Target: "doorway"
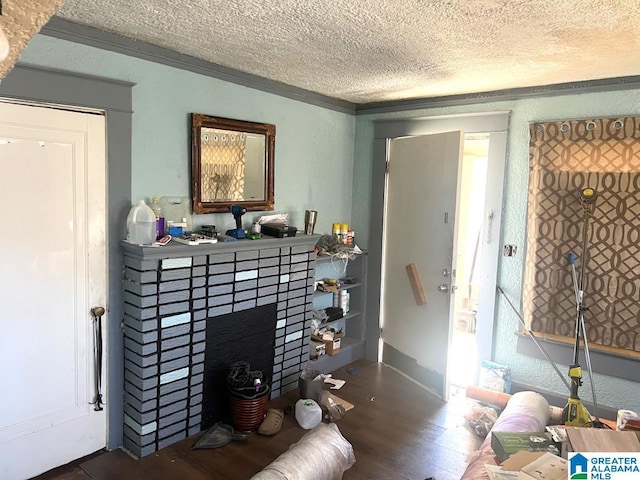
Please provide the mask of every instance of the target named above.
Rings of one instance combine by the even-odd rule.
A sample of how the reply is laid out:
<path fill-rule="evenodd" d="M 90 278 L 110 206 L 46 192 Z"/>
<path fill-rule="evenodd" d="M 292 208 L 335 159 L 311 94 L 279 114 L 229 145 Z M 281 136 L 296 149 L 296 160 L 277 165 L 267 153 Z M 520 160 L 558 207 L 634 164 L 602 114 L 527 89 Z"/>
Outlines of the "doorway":
<path fill-rule="evenodd" d="M 463 390 L 468 386 L 475 383 L 478 366 L 478 357 L 476 341 L 477 320 L 479 309 L 479 297 L 482 274 L 482 258 L 480 248 L 485 225 L 484 218 L 484 208 L 487 180 L 489 134 L 467 134 L 464 139 L 463 153 L 461 166 L 458 229 L 455 250 L 457 254 L 454 262 L 456 292 L 453 296 L 453 308 L 451 314 L 451 338 L 449 351 L 448 374 L 449 391 Z"/>
<path fill-rule="evenodd" d="M 503 182 L 506 151 L 506 134 L 509 116 L 508 111 L 457 116 L 384 121 L 375 123 L 374 166 L 372 174 L 371 241 L 369 250 L 372 260 L 379 251 L 381 260 L 379 271 L 374 264 L 369 273 L 368 291 L 369 311 L 379 310 L 380 337 L 377 344 L 378 358 L 420 383 L 443 399 L 448 399 L 450 383 L 450 353 L 458 351 L 450 348 L 454 339 L 454 312 L 461 310 L 459 318 L 466 314 L 472 318 L 464 319 L 472 332 L 470 342 L 475 344 L 474 361 L 464 363 L 468 378 L 475 380 L 477 373 L 472 364 L 479 364 L 479 359 L 492 359 L 494 305 L 499 247 Z M 405 137 L 431 136 L 436 138 L 440 132 L 456 132 L 471 144 L 485 142 L 486 159 L 485 163 L 484 202 L 469 193 L 467 203 L 481 204 L 481 215 L 473 214 L 480 226 L 481 233 L 478 241 L 478 225 L 468 227 L 464 237 L 472 236 L 471 247 L 461 246 L 453 239 L 462 237 L 460 217 L 472 215 L 460 211 L 465 171 L 460 167 L 455 181 L 445 189 L 456 193 L 455 205 L 439 212 L 440 218 L 451 220 L 450 232 L 440 228 L 430 228 L 430 241 L 434 241 L 439 229 L 451 239 L 448 255 L 437 257 L 435 262 L 426 262 L 422 268 L 430 270 L 423 285 L 429 303 L 439 304 L 440 314 L 447 318 L 446 325 L 434 325 L 432 318 L 415 311 L 414 326 L 385 307 L 385 286 L 404 283 L 410 289 L 406 272 L 392 274 L 385 265 L 386 220 L 396 213 L 389 210 L 386 166 L 393 170 L 392 146 L 395 140 Z M 457 274 L 458 252 L 462 248 L 460 256 L 472 264 L 473 255 L 467 251 L 476 252 L 476 265 L 470 281 L 471 266 L 466 267 L 466 280 Z M 435 335 L 438 339 L 432 344 L 437 346 L 426 357 L 414 347 L 407 346 L 404 342 L 427 346 L 427 339 Z M 458 156 L 440 157 L 441 162 L 462 162 L 465 141 L 461 141 Z M 389 327 L 398 322 L 395 344 L 385 342 Z M 456 300 L 461 281 L 465 283 L 464 289 L 473 289 L 466 299 Z M 433 208 L 433 203 L 419 198 L 413 201 L 421 204 L 425 212 Z M 419 223 L 422 217 L 416 217 L 411 225 Z M 409 236 L 406 241 L 415 242 L 416 236 Z M 464 358 L 469 360 L 469 350 L 465 350 Z M 411 192 L 420 195 L 420 188 Z M 376 305 L 376 298 L 383 299 Z"/>
<path fill-rule="evenodd" d="M 27 478 L 106 447 L 106 410 L 95 403 L 106 390 L 104 363 L 94 355 L 95 349 L 106 337 L 91 314 L 92 307 L 106 308 L 106 290 L 105 120 L 102 114 L 73 112 L 22 104 L 0 103 L 0 198 L 4 207 L 14 215 L 12 226 L 19 235 L 5 235 L 0 242 L 3 254 L 0 264 L 0 302 L 3 306 L 0 318 L 4 333 L 0 339 L 0 364 L 14 366 L 5 370 L 2 380 L 3 399 L 0 403 L 0 458 L 17 460 L 0 464 L 1 478 Z"/>
<path fill-rule="evenodd" d="M 132 116 L 133 82 L 110 79 L 33 66 L 16 65 L 0 84 L 0 96 L 4 99 L 18 99 L 26 102 L 48 105 L 64 105 L 72 109 L 82 107 L 104 111 L 106 116 L 107 186 L 106 200 L 108 212 L 106 234 L 108 238 L 108 300 L 110 324 L 105 329 L 108 334 L 107 381 L 110 387 L 106 401 L 109 405 L 107 449 L 117 448 L 123 444 L 123 426 L 124 342 L 120 326 L 122 314 L 122 276 L 123 262 L 120 243 L 126 233 L 126 218 L 131 207 L 132 163 Z"/>
<path fill-rule="evenodd" d="M 456 219 L 457 188 L 463 136 L 460 131 L 394 139 L 390 141 L 386 193 L 386 207 L 382 263 L 384 275 L 382 285 L 382 361 L 397 368 L 423 385 L 439 397 L 445 397 L 445 378 L 448 342 L 452 259 L 455 258 L 454 246 Z"/>

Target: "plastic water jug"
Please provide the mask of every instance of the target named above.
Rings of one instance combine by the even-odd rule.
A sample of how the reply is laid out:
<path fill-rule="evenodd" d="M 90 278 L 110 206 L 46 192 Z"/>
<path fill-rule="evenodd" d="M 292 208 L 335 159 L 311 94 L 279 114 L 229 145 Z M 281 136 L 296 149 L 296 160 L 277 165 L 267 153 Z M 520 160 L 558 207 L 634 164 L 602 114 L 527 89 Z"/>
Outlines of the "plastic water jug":
<path fill-rule="evenodd" d="M 311 429 L 317 426 L 322 420 L 322 409 L 314 400 L 308 399 L 301 399 L 296 402 L 295 409 L 295 417 L 302 429 Z"/>
<path fill-rule="evenodd" d="M 126 241 L 130 243 L 140 245 L 153 243 L 156 239 L 156 218 L 154 212 L 142 199 L 136 205 L 132 207 L 127 217 L 127 230 Z"/>

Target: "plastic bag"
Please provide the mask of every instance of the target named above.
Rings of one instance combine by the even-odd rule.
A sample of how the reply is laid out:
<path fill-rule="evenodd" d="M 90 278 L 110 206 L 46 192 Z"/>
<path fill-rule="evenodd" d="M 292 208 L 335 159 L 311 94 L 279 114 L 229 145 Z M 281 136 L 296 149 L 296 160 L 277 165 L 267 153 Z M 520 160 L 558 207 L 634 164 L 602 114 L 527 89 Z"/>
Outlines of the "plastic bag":
<path fill-rule="evenodd" d="M 250 480 L 339 480 L 343 478 L 343 473 L 355 463 L 355 458 L 352 446 L 341 434 L 336 424 L 321 424 L 306 434 L 297 442 L 290 446 L 288 450 L 277 458 L 260 472 L 253 476 Z"/>
<path fill-rule="evenodd" d="M 473 406 L 469 412 L 465 416 L 465 418 L 472 427 L 477 435 L 484 438 L 491 429 L 497 420 L 498 415 L 495 409 L 490 407 L 477 406 Z"/>

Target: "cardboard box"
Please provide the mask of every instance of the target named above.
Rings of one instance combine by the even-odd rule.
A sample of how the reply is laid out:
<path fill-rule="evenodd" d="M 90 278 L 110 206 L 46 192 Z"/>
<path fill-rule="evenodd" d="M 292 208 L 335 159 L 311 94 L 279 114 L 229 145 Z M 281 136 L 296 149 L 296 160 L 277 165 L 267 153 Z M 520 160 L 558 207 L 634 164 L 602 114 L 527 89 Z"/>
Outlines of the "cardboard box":
<path fill-rule="evenodd" d="M 503 471 L 514 472 L 519 472 L 523 468 L 547 453 L 548 452 L 533 452 L 522 450 L 517 452 L 512 455 L 500 465 Z"/>
<path fill-rule="evenodd" d="M 546 431 L 551 434 L 553 440 L 560 450 L 562 458 L 567 459 L 568 457 L 568 453 L 570 450 L 570 444 L 565 425 L 549 425 L 545 427 Z"/>
<path fill-rule="evenodd" d="M 325 349 L 326 351 L 329 356 L 335 355 L 339 352 L 341 344 L 341 338 L 334 338 L 333 340 L 325 341 Z"/>
<path fill-rule="evenodd" d="M 316 341 L 312 339 L 310 343 L 310 358 L 312 359 L 316 359 L 321 356 L 325 355 L 326 351 L 326 349 L 325 344 L 321 341 Z"/>
<path fill-rule="evenodd" d="M 484 359 L 481 363 L 478 385 L 482 388 L 489 390 L 509 393 L 511 388 L 511 372 L 509 367 L 485 360 Z"/>
<path fill-rule="evenodd" d="M 312 341 L 318 341 L 324 344 L 326 354 L 330 356 L 336 355 L 340 351 L 341 343 L 341 338 L 343 337 L 343 333 L 342 332 L 334 334 L 332 338 L 324 338 L 317 335 L 312 335 Z"/>
<path fill-rule="evenodd" d="M 548 452 L 556 454 L 560 453 L 550 434 L 542 432 L 498 432 L 492 431 L 491 446 L 498 459 L 502 462 L 518 451 L 524 450 L 534 452 Z"/>
<path fill-rule="evenodd" d="M 566 480 L 568 477 L 568 461 L 550 453 L 544 453 L 541 457 L 528 464 L 521 469 L 518 476 L 518 480 Z"/>

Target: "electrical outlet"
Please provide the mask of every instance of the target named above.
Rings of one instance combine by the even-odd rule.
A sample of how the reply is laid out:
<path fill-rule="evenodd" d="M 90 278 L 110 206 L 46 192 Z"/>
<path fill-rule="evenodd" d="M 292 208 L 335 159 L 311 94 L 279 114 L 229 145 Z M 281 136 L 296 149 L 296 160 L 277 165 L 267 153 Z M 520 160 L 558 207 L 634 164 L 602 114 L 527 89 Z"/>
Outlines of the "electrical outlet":
<path fill-rule="evenodd" d="M 517 247 L 516 245 L 506 244 L 503 249 L 503 255 L 506 256 L 510 257 L 515 256 L 515 255 L 517 251 Z"/>

